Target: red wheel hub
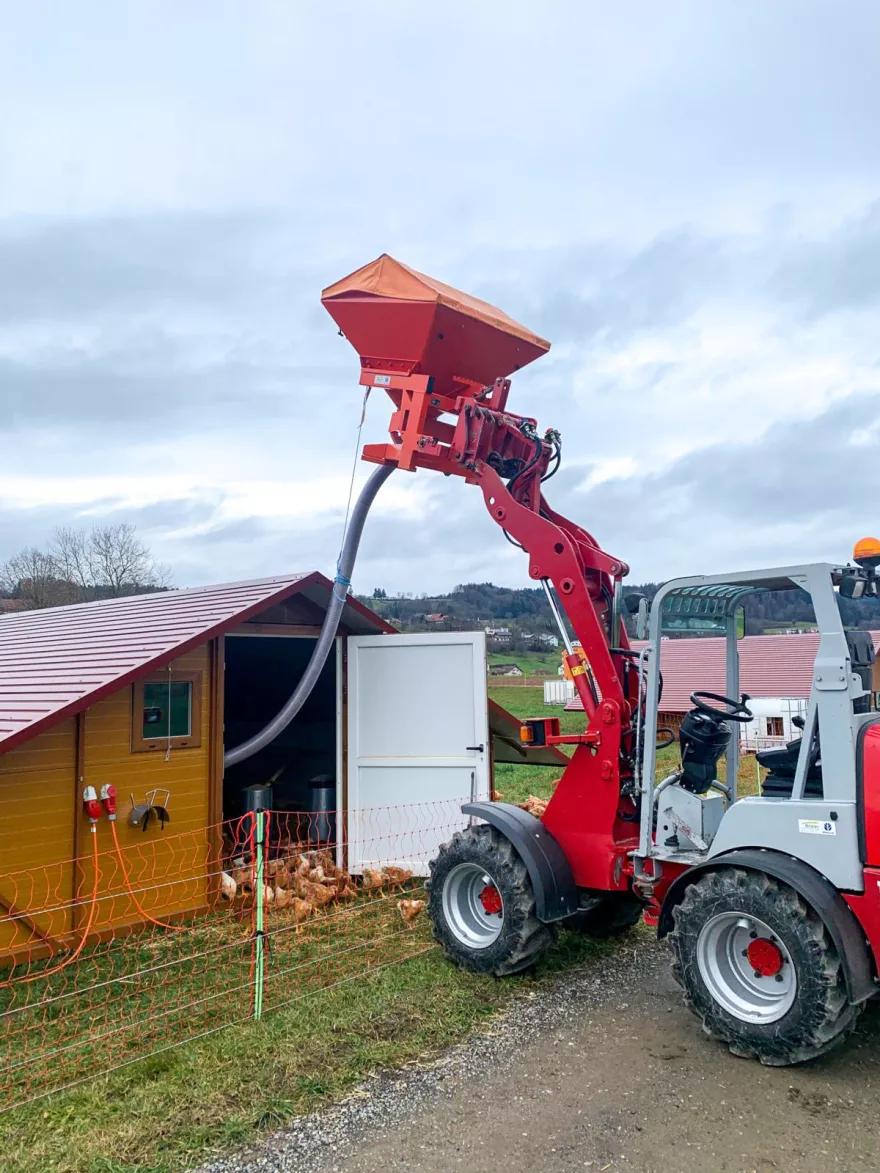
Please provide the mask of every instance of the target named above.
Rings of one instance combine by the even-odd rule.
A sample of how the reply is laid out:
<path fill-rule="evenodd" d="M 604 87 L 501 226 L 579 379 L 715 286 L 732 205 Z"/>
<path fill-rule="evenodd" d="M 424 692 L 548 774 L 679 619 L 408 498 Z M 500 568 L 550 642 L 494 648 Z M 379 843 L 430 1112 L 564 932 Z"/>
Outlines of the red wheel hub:
<path fill-rule="evenodd" d="M 498 914 L 502 912 L 503 904 L 500 894 L 494 885 L 489 885 L 484 887 L 479 897 L 481 903 L 487 915 Z"/>
<path fill-rule="evenodd" d="M 746 951 L 747 960 L 757 975 L 761 977 L 772 977 L 781 972 L 783 965 L 783 956 L 781 951 L 775 943 L 765 938 L 758 938 L 751 941 Z"/>

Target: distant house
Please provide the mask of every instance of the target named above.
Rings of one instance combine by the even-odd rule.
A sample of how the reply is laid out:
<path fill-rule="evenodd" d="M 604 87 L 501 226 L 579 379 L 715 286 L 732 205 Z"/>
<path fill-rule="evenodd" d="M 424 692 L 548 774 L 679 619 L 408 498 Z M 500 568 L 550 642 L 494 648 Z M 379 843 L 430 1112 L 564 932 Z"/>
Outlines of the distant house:
<path fill-rule="evenodd" d="M 434 624 L 447 621 L 451 618 L 449 615 L 440 613 L 432 613 L 425 616 L 426 622 Z"/>
<path fill-rule="evenodd" d="M 509 627 L 502 627 L 486 626 L 484 629 L 486 635 L 492 638 L 505 637 L 509 637 L 510 633 Z"/>
<path fill-rule="evenodd" d="M 513 663 L 489 665 L 489 675 L 496 677 L 520 677 L 524 674 L 517 664 Z"/>
<path fill-rule="evenodd" d="M 541 642 L 553 648 L 557 648 L 559 644 L 559 639 L 555 636 L 549 633 L 543 633 L 538 637 Z"/>

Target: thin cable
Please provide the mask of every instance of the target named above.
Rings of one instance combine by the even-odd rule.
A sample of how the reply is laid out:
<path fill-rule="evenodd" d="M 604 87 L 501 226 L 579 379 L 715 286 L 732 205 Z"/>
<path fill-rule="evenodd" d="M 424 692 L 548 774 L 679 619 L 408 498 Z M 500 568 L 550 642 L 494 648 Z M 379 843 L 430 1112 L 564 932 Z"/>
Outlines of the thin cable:
<path fill-rule="evenodd" d="M 337 572 L 334 581 L 334 593 L 336 593 L 336 585 L 343 586 L 343 598 L 345 598 L 351 585 L 350 581 L 342 572 L 341 565 L 342 555 L 349 524 L 356 472 L 360 458 L 361 446 L 361 439 L 371 387 L 367 386 L 364 393 L 361 416 L 357 430 L 355 447 L 346 509 L 337 563 Z"/>
<path fill-rule="evenodd" d="M 93 880 L 91 900 L 88 920 L 75 951 L 58 966 L 27 977 L 12 979 L 0 983 L 0 988 L 7 988 L 30 983 L 52 976 L 64 970 L 78 958 L 84 947 L 92 927 L 97 907 L 97 898 L 99 867 L 99 861 L 96 830 L 93 824 L 91 828 L 91 834 L 93 845 Z"/>

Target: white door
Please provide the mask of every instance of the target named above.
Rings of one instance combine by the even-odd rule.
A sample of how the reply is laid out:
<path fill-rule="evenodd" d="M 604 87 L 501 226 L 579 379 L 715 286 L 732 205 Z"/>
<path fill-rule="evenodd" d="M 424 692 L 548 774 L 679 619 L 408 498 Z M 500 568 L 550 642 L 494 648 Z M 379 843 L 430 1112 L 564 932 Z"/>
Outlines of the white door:
<path fill-rule="evenodd" d="M 488 733 L 485 634 L 478 632 L 349 637 L 348 646 L 348 831 L 350 871 L 359 875 L 364 867 L 393 863 L 424 875 L 440 844 L 468 822 L 459 809 L 463 801 L 489 798 L 489 737 Z"/>

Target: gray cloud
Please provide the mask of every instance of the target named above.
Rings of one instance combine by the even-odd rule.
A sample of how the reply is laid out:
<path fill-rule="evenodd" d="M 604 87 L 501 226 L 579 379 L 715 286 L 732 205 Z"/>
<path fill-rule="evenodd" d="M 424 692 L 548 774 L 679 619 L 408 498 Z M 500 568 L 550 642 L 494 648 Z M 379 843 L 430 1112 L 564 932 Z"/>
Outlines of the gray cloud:
<path fill-rule="evenodd" d="M 880 392 L 853 396 L 813 418 L 774 425 L 755 442 L 716 444 L 672 462 L 662 473 L 611 479 L 585 491 L 572 485 L 572 473 L 555 501 L 578 518 L 595 518 L 599 536 L 614 552 L 637 551 L 636 577 L 646 578 L 749 566 L 758 556 L 772 563 L 845 559 L 858 536 L 880 530 L 880 522 L 873 491 L 880 454 Z"/>
<path fill-rule="evenodd" d="M 561 0 L 553 22 L 535 4 L 450 0 L 440 24 L 422 6 L 341 1 L 299 9 L 259 2 L 244 15 L 228 4 L 207 15 L 159 0 L 118 24 L 101 5 L 85 0 L 46 23 L 21 6 L 9 16 L 0 54 L 0 98 L 4 111 L 0 205 L 0 478 L 9 501 L 59 498 L 52 506 L 8 507 L 0 518 L 0 555 L 82 515 L 134 519 L 183 583 L 334 563 L 360 405 L 356 356 L 318 305 L 320 288 L 383 251 L 497 304 L 553 341 L 551 355 L 516 376 L 511 406 L 563 430 L 567 465 L 552 486 L 554 499 L 648 578 L 682 569 L 828 550 L 873 507 L 864 484 L 874 433 L 855 446 L 847 437 L 869 425 L 878 344 L 868 316 L 880 294 L 880 175 L 874 113 L 880 100 L 880 8 L 855 0 L 845 19 L 821 0 L 665 5 L 639 0 L 628 11 Z M 364 585 L 431 591 L 471 577 L 525 582 L 524 559 L 505 545 L 474 491 L 421 474 L 420 516 L 371 516 L 363 553 Z M 313 516 L 260 516 L 255 500 L 275 505 L 286 494 L 311 494 Z M 371 441 L 384 436 L 388 404 L 372 400 L 365 433 Z M 66 504 L 66 478 L 95 478 L 84 505 Z M 462 77 L 485 77 L 486 60 L 503 63 L 484 86 L 450 84 L 450 60 Z M 650 471 L 580 489 L 590 471 L 605 476 L 626 465 Z M 363 74 L 364 61 L 381 59 L 394 74 L 393 87 Z M 124 488 L 126 475 L 155 486 L 153 503 Z"/>
<path fill-rule="evenodd" d="M 816 319 L 827 314 L 849 309 L 859 310 L 874 307 L 880 299 L 880 199 L 824 239 L 816 241 L 799 241 L 780 266 L 772 284 L 781 296 L 798 304 L 809 319 Z"/>

